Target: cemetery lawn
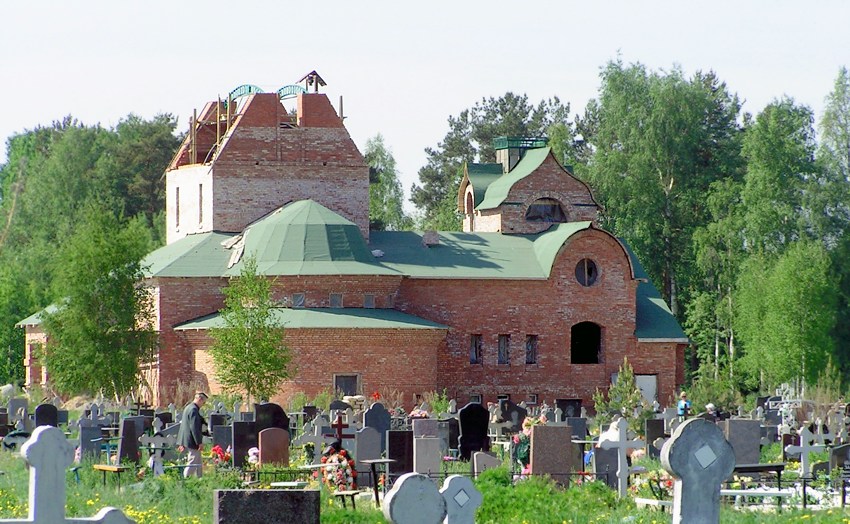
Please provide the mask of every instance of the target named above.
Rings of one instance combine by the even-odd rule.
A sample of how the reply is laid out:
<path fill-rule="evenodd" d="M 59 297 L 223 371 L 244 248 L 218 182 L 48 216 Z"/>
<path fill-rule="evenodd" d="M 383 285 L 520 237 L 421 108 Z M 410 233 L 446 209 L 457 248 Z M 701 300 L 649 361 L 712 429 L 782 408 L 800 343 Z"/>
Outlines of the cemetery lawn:
<path fill-rule="evenodd" d="M 556 524 L 605 523 L 658 524 L 671 522 L 670 515 L 651 509 L 638 509 L 630 499 L 619 502 L 614 491 L 597 482 L 574 485 L 568 490 L 561 489 L 547 478 L 533 477 L 514 484 L 506 467 L 485 471 L 475 482 L 484 499 L 475 519 L 479 523 Z M 213 489 L 232 489 L 241 487 L 241 479 L 234 472 L 208 470 L 202 479 L 178 479 L 175 470 L 157 478 L 146 478 L 140 482 L 125 473 L 122 479 L 122 492 L 117 491 L 111 478 L 107 478 L 107 487 L 103 487 L 101 474 L 92 470 L 92 462 L 83 462 L 78 471 L 80 479 L 77 483 L 74 471 L 67 471 L 67 516 L 90 517 L 106 506 L 116 507 L 140 524 L 207 524 L 212 522 Z M 0 461 L 0 518 L 26 518 L 29 474 L 22 459 L 15 453 L 1 452 Z M 726 508 L 721 515 L 721 522 L 742 523 L 785 522 L 850 523 L 850 512 L 837 509 L 817 512 L 786 510 L 781 514 L 759 513 L 743 513 Z M 321 523 L 374 524 L 387 522 L 371 502 L 361 501 L 355 511 L 344 508 L 325 491 L 322 492 Z"/>

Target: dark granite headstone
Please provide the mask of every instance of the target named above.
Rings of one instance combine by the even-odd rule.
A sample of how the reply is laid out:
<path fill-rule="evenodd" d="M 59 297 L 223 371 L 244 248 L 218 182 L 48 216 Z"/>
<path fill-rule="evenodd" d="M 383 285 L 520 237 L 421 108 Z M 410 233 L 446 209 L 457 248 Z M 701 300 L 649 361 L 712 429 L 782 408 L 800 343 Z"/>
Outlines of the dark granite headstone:
<path fill-rule="evenodd" d="M 829 464 L 831 470 L 835 471 L 836 469 L 840 471 L 841 478 L 848 478 L 850 475 L 850 444 L 843 444 L 845 445 L 835 446 L 831 451 Z"/>
<path fill-rule="evenodd" d="M 146 430 L 150 428 L 152 423 L 152 417 L 148 418 L 143 416 L 128 416 L 123 419 L 123 421 L 131 420 L 136 426 L 136 432 L 137 438 L 145 434 Z"/>
<path fill-rule="evenodd" d="M 213 524 L 289 524 L 293 523 L 306 524 L 320 524 L 320 490 L 276 490 L 214 490 Z"/>
<path fill-rule="evenodd" d="M 778 426 L 760 426 L 760 434 L 762 438 L 771 443 L 777 441 L 779 437 L 778 434 Z"/>
<path fill-rule="evenodd" d="M 329 410 L 334 411 L 339 410 L 344 411 L 349 409 L 353 409 L 351 405 L 347 403 L 340 400 L 335 400 L 330 403 Z"/>
<path fill-rule="evenodd" d="M 143 408 L 138 410 L 138 415 L 144 417 L 151 417 L 151 418 L 155 416 L 155 410 L 153 409 L 147 409 Z"/>
<path fill-rule="evenodd" d="M 255 420 L 255 413 L 253 412 L 241 412 L 239 415 L 239 420 L 243 422 L 254 422 Z"/>
<path fill-rule="evenodd" d="M 99 427 L 93 426 L 81 426 L 79 429 L 79 439 L 78 443 L 80 447 L 80 452 L 82 459 L 88 456 L 98 460 L 99 460 L 101 452 L 101 441 L 93 442 L 94 439 L 101 439 L 101 431 Z"/>
<path fill-rule="evenodd" d="M 448 449 L 454 450 L 458 450 L 459 423 L 456 418 L 451 418 L 447 419 L 442 419 L 438 421 L 438 434 L 440 435 L 445 434 L 447 437 Z"/>
<path fill-rule="evenodd" d="M 255 429 L 258 434 L 265 429 L 272 428 L 277 428 L 289 431 L 289 418 L 281 406 L 274 403 L 266 403 L 262 404 L 254 404 L 255 415 L 254 419 L 255 425 Z"/>
<path fill-rule="evenodd" d="M 503 421 L 511 422 L 511 427 L 506 429 L 512 433 L 517 433 L 522 430 L 522 424 L 528 414 L 526 409 L 516 404 L 509 399 L 499 399 L 499 418 Z"/>
<path fill-rule="evenodd" d="M 173 417 L 173 413 L 166 411 L 165 412 L 155 413 L 155 417 L 160 419 L 164 425 L 161 427 L 166 427 L 174 422 Z"/>
<path fill-rule="evenodd" d="M 660 459 L 660 449 L 655 447 L 654 443 L 658 438 L 662 438 L 666 436 L 664 428 L 665 422 L 663 419 L 647 419 L 645 422 L 645 448 L 648 456 L 655 459 Z"/>
<path fill-rule="evenodd" d="M 241 468 L 244 464 L 248 454 L 248 450 L 253 447 L 258 447 L 258 435 L 254 421 L 244 422 L 239 421 L 232 424 L 232 455 L 234 467 Z"/>
<path fill-rule="evenodd" d="M 616 448 L 606 449 L 599 447 L 593 447 L 593 470 L 596 479 L 607 484 L 611 489 L 618 490 L 618 485 L 617 471 L 618 467 L 618 452 Z"/>
<path fill-rule="evenodd" d="M 131 416 L 121 421 L 119 435 L 120 439 L 118 442 L 118 456 L 120 462 L 128 461 L 139 464 L 139 445 L 136 421 L 135 422 Z"/>
<path fill-rule="evenodd" d="M 472 452 L 481 451 L 489 451 L 490 444 L 488 434 L 487 436 L 490 416 L 489 412 L 485 407 L 478 403 L 468 403 L 465 407 L 460 410 L 458 415 L 459 421 L 459 443 L 460 457 L 464 460 L 470 460 Z"/>
<path fill-rule="evenodd" d="M 766 405 L 769 397 L 765 396 L 758 396 L 756 400 L 756 408 L 761 407 L 765 410 L 768 409 Z"/>
<path fill-rule="evenodd" d="M 315 418 L 319 411 L 319 410 L 316 406 L 308 405 L 304 405 L 301 410 L 304 414 L 304 423 L 311 421 Z"/>
<path fill-rule="evenodd" d="M 226 415 L 213 413 L 208 416 L 208 421 L 210 428 L 214 428 L 217 426 L 223 426 L 227 425 L 227 419 Z"/>
<path fill-rule="evenodd" d="M 386 432 L 391 428 L 391 415 L 382 403 L 376 402 L 369 407 L 364 413 L 364 426 L 371 427 L 377 430 L 380 436 L 380 444 L 382 452 L 386 450 Z"/>
<path fill-rule="evenodd" d="M 63 425 L 67 426 L 69 422 L 69 412 L 70 411 L 61 409 L 57 411 L 57 420 L 59 425 Z"/>
<path fill-rule="evenodd" d="M 734 451 L 736 464 L 758 464 L 760 457 L 761 427 L 759 420 L 735 419 L 729 419 L 718 423 L 726 439 L 730 444 Z"/>
<path fill-rule="evenodd" d="M 224 451 L 227 447 L 232 446 L 232 428 L 229 426 L 213 426 L 212 430 L 213 438 L 213 446 L 219 445 Z"/>
<path fill-rule="evenodd" d="M 41 404 L 35 407 L 35 426 L 49 426 L 58 427 L 58 410 L 53 404 Z"/>
<path fill-rule="evenodd" d="M 782 418 L 778 410 L 764 410 L 764 424 L 766 425 L 779 426 L 782 422 Z"/>
<path fill-rule="evenodd" d="M 398 475 L 413 472 L 413 431 L 387 430 L 387 458 L 397 461 L 388 465 L 390 475 Z"/>
<path fill-rule="evenodd" d="M 562 411 L 562 421 L 569 417 L 580 417 L 582 403 L 581 399 L 556 399 L 556 408 L 560 408 Z"/>

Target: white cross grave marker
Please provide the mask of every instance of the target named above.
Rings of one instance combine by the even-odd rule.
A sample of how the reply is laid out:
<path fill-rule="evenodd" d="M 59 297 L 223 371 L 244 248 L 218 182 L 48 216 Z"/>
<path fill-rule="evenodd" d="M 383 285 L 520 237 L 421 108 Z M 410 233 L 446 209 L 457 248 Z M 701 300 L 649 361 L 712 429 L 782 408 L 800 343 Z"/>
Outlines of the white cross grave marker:
<path fill-rule="evenodd" d="M 120 511 L 112 507 L 103 508 L 95 517 L 83 518 L 65 518 L 66 486 L 66 469 L 73 463 L 74 451 L 61 429 L 51 426 L 40 426 L 34 430 L 32 437 L 21 447 L 21 455 L 26 459 L 30 466 L 29 501 L 29 514 L 27 519 L 0 519 L 0 523 L 21 524 L 77 524 L 90 523 L 113 524 L 135 524 Z"/>
<path fill-rule="evenodd" d="M 800 437 L 800 446 L 788 445 L 785 449 L 786 453 L 800 453 L 801 459 L 801 466 L 800 475 L 807 478 L 811 478 L 811 466 L 809 458 L 809 454 L 814 451 L 819 451 L 825 449 L 825 446 L 811 444 L 815 437 L 807 428 L 803 428 L 799 433 Z"/>
<path fill-rule="evenodd" d="M 628 440 L 628 422 L 623 418 L 618 418 L 611 425 L 608 430 L 601 434 L 599 440 L 599 446 L 603 449 L 617 449 L 618 457 L 618 468 L 616 473 L 618 480 L 618 493 L 620 498 L 626 497 L 627 492 L 629 469 L 627 459 L 627 453 L 629 449 L 641 448 L 645 445 L 643 441 L 638 439 L 631 441 Z"/>

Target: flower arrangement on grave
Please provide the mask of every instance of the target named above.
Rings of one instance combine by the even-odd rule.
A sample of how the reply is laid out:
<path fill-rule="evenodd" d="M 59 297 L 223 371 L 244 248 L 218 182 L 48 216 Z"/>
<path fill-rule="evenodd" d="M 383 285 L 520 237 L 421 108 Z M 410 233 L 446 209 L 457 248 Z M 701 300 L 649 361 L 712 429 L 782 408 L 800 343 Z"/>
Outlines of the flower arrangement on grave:
<path fill-rule="evenodd" d="M 412 419 L 419 418 L 428 418 L 429 416 L 428 412 L 420 409 L 419 408 L 415 408 L 410 412 L 408 416 Z"/>
<path fill-rule="evenodd" d="M 660 469 L 650 470 L 646 474 L 635 477 L 633 482 L 630 488 L 633 493 L 646 496 L 650 494 L 657 500 L 670 500 L 673 496 L 674 479 L 665 469 Z"/>
<path fill-rule="evenodd" d="M 303 451 L 303 455 L 305 459 L 307 464 L 312 464 L 315 454 L 315 444 L 312 442 L 307 442 L 302 447 Z"/>
<path fill-rule="evenodd" d="M 253 447 L 248 450 L 248 455 L 245 462 L 245 469 L 257 469 L 259 466 L 259 450 L 257 447 Z"/>
<path fill-rule="evenodd" d="M 321 459 L 321 463 L 325 465 L 320 469 L 323 481 L 331 491 L 339 491 L 352 490 L 357 488 L 356 480 L 357 473 L 354 468 L 355 462 L 346 450 L 340 447 L 338 451 L 333 446 L 329 446 Z"/>
<path fill-rule="evenodd" d="M 522 431 L 513 437 L 513 458 L 522 466 L 523 474 L 529 474 L 528 468 L 530 463 L 530 453 L 531 447 L 530 438 L 533 426 L 538 425 L 544 425 L 548 422 L 544 414 L 537 417 L 526 417 L 523 422 L 522 427 Z"/>
<path fill-rule="evenodd" d="M 381 395 L 379 391 L 377 391 L 377 390 L 373 392 L 370 397 L 373 401 L 377 402 L 381 399 Z"/>
<path fill-rule="evenodd" d="M 406 414 L 407 415 L 405 411 L 401 406 L 398 406 L 390 410 L 390 415 L 393 417 L 406 417 Z"/>
<path fill-rule="evenodd" d="M 208 455 L 212 462 L 215 466 L 225 465 L 229 465 L 231 458 L 231 448 L 228 446 L 227 450 L 222 449 L 220 445 L 217 445 L 212 447 Z"/>

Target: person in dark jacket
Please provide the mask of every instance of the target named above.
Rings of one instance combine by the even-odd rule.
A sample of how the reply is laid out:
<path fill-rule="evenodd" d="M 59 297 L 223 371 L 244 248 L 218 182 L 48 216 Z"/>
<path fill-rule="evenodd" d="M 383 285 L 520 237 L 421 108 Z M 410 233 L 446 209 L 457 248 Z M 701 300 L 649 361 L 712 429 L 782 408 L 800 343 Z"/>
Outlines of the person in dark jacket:
<path fill-rule="evenodd" d="M 194 400 L 185 406 L 182 417 L 180 429 L 178 435 L 178 451 L 182 453 L 185 449 L 188 455 L 188 462 L 184 472 L 184 478 L 193 475 L 201 478 L 203 471 L 202 455 L 203 449 L 203 431 L 202 427 L 205 421 L 199 412 L 209 397 L 203 392 L 196 392 Z"/>

